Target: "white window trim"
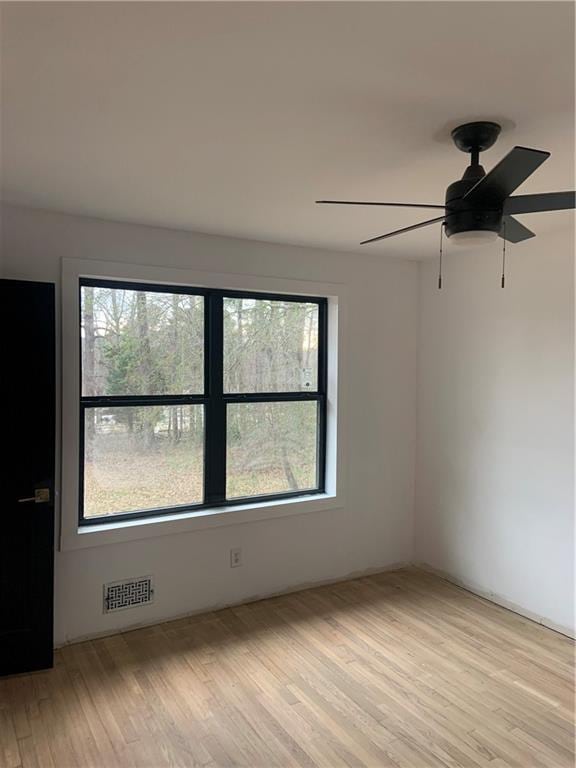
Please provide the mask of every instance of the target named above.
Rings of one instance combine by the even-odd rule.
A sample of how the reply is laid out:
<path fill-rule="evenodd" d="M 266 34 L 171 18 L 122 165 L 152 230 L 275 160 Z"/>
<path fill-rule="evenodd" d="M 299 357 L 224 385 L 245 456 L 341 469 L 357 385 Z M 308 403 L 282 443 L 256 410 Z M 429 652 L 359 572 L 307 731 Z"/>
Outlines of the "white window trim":
<path fill-rule="evenodd" d="M 346 287 L 342 284 L 257 275 L 216 273 L 183 268 L 136 265 L 94 260 L 63 259 L 61 291 L 62 311 L 61 339 L 62 431 L 62 452 L 60 550 L 71 550 L 224 526 L 248 523 L 343 507 L 345 502 L 346 458 L 345 454 L 346 352 Z M 220 289 L 281 293 L 296 295 L 325 296 L 328 300 L 328 341 L 326 476 L 326 493 L 267 502 L 256 502 L 158 517 L 116 522 L 112 518 L 98 525 L 80 527 L 78 523 L 80 356 L 79 330 L 80 326 L 80 300 L 79 281 L 81 277 L 101 278 Z"/>

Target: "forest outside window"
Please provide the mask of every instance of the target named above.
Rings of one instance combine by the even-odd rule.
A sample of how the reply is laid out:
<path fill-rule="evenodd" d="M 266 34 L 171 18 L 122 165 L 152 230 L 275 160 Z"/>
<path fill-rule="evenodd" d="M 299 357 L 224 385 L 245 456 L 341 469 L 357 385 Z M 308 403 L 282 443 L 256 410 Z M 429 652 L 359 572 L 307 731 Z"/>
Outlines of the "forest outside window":
<path fill-rule="evenodd" d="M 327 339 L 327 304 L 324 298 L 214 290 L 82 278 L 80 282 L 81 329 L 80 464 L 80 524 L 201 510 L 207 508 L 288 498 L 324 492 L 325 466 Z"/>

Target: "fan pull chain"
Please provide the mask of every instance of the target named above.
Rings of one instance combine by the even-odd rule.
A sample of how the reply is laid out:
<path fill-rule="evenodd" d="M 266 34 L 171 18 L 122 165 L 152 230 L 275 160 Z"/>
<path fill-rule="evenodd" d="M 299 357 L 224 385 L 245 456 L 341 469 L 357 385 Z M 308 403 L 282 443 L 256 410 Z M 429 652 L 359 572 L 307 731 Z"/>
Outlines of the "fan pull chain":
<path fill-rule="evenodd" d="M 443 250 L 443 239 L 442 237 L 443 233 L 443 229 L 444 223 L 443 225 L 443 221 L 440 225 L 440 239 L 439 262 L 438 286 L 438 290 L 442 289 L 442 272 Z"/>
<path fill-rule="evenodd" d="M 501 289 L 505 287 L 505 277 L 506 255 L 506 249 L 505 226 L 505 220 L 503 223 L 503 240 L 502 263 L 501 285 Z"/>

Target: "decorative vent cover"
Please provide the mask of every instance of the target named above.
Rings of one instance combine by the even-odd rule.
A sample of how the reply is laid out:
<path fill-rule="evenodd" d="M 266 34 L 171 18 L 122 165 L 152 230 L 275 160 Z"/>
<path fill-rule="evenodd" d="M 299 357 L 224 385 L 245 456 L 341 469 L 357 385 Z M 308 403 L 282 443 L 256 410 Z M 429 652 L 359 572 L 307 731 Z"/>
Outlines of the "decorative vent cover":
<path fill-rule="evenodd" d="M 153 603 L 154 590 L 151 576 L 146 576 L 105 584 L 104 587 L 104 613 L 112 612 L 138 606 Z"/>

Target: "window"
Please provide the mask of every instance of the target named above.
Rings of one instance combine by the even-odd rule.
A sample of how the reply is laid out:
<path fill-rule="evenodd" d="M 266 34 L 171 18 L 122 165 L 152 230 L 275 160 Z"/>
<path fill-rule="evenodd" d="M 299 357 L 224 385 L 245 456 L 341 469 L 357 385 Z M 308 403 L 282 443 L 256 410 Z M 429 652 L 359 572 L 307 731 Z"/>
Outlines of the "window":
<path fill-rule="evenodd" d="M 326 299 L 203 289 L 82 278 L 80 282 L 81 346 L 80 451 L 80 523 L 85 524 L 178 512 L 323 492 L 325 474 L 327 314 Z"/>

